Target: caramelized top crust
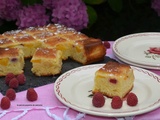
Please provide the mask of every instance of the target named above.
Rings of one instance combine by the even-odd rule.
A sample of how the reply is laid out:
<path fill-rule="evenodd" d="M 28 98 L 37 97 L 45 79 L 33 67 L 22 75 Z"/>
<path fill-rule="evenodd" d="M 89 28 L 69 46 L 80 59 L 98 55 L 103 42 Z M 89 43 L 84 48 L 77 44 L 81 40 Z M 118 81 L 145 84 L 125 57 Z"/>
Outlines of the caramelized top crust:
<path fill-rule="evenodd" d="M 36 58 L 56 58 L 57 52 L 59 50 L 54 49 L 44 48 L 37 48 L 37 50 L 36 51 L 33 59 Z"/>
<path fill-rule="evenodd" d="M 41 33 L 46 31 L 46 29 L 42 27 L 30 27 L 28 28 L 27 28 L 24 30 L 23 31 L 29 34 Z"/>
<path fill-rule="evenodd" d="M 102 41 L 100 39 L 88 38 L 87 39 L 79 40 L 80 41 L 75 41 L 75 45 L 83 45 L 83 46 L 87 48 L 85 49 L 89 48 L 87 49 L 94 47 L 95 46 L 102 45 Z"/>
<path fill-rule="evenodd" d="M 14 40 L 20 42 L 20 43 L 24 43 L 29 42 L 37 40 L 35 39 L 31 36 L 27 34 L 23 35 L 25 36 L 17 36 L 13 37 Z"/>
<path fill-rule="evenodd" d="M 44 41 L 44 45 L 45 44 L 49 46 L 54 46 L 58 44 L 59 43 L 63 43 L 67 41 L 68 40 L 58 37 L 55 36 L 55 37 L 50 38 Z"/>
<path fill-rule="evenodd" d="M 66 28 L 64 25 L 56 24 L 49 24 L 45 27 L 47 31 L 56 32 L 54 33 L 59 32 Z"/>
<path fill-rule="evenodd" d="M 89 38 L 84 40 L 75 41 L 74 46 L 77 47 L 83 47 L 83 48 L 85 52 L 86 59 L 86 63 L 85 64 L 93 63 L 94 62 L 104 59 L 104 57 L 106 54 L 106 49 L 104 45 L 100 39 Z"/>
<path fill-rule="evenodd" d="M 14 57 L 19 55 L 19 49 L 17 48 L 0 48 L 0 58 L 9 57 Z"/>
<path fill-rule="evenodd" d="M 55 35 L 51 32 L 40 32 L 42 33 L 37 33 L 33 34 L 33 36 L 35 39 L 44 40 L 48 38 L 50 38 L 54 36 Z"/>
<path fill-rule="evenodd" d="M 104 72 L 109 74 L 120 75 L 124 75 L 131 70 L 132 70 L 130 66 L 125 64 L 123 64 L 116 62 L 111 61 L 107 62 L 100 70 L 99 68 L 99 72 Z"/>
<path fill-rule="evenodd" d="M 9 38 L 5 37 L 1 37 L 0 40 L 0 48 L 9 47 L 13 46 L 19 44 L 17 43 L 13 40 Z"/>
<path fill-rule="evenodd" d="M 2 34 L 7 37 L 20 36 L 24 34 L 25 32 L 21 30 L 11 30 L 13 31 L 8 31 L 4 33 Z"/>
<path fill-rule="evenodd" d="M 79 32 L 75 33 L 76 32 L 67 31 L 69 32 L 59 34 L 57 35 L 67 40 L 72 41 L 76 41 L 81 40 L 88 39 L 88 35 L 87 37 L 86 35 Z"/>

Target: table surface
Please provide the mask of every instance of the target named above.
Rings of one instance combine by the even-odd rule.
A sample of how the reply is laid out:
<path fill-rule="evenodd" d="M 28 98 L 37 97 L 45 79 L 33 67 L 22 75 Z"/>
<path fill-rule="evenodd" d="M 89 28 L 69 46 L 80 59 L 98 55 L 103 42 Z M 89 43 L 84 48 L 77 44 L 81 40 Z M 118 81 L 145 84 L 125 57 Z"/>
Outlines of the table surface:
<path fill-rule="evenodd" d="M 52 83 L 38 87 L 35 88 L 38 94 L 38 100 L 33 102 L 29 102 L 26 98 L 26 90 L 16 93 L 16 99 L 13 101 L 11 101 L 11 107 L 7 110 L 2 110 L 0 107 L 0 119 L 4 120 L 8 120 L 12 119 L 14 120 L 21 119 L 30 120 L 34 118 L 36 120 L 49 120 L 53 119 L 58 120 L 80 120 L 78 119 L 85 120 L 115 120 L 118 118 L 100 117 L 90 115 L 86 115 L 77 111 L 71 109 L 66 106 L 63 105 L 56 97 L 54 91 L 54 83 Z M 152 120 L 156 120 L 160 119 L 160 108 L 157 109 L 151 112 L 141 115 L 134 116 L 134 120 L 145 120 L 147 119 Z M 107 50 L 107 55 L 108 57 L 116 59 L 112 52 L 112 46 L 113 42 L 109 42 L 111 43 L 111 45 L 110 49 Z M 153 72 L 159 75 L 160 75 L 160 71 L 158 70 L 150 70 Z M 0 98 L 4 97 L 2 96 L 4 95 L 0 94 Z M 125 120 L 125 118 L 121 118 L 121 120 Z"/>

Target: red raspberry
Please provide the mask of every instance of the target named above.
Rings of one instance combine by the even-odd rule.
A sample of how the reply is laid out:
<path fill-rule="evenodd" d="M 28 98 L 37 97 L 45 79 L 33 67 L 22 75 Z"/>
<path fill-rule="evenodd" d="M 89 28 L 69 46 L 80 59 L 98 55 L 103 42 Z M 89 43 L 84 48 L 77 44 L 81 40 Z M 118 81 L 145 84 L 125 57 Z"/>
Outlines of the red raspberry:
<path fill-rule="evenodd" d="M 102 107 L 105 103 L 105 99 L 102 93 L 98 92 L 94 94 L 92 101 L 93 106 L 98 107 Z"/>
<path fill-rule="evenodd" d="M 6 91 L 6 95 L 10 100 L 14 100 L 16 97 L 16 93 L 14 89 L 11 88 Z"/>
<path fill-rule="evenodd" d="M 118 96 L 114 96 L 116 97 L 113 97 L 111 103 L 111 107 L 114 109 L 120 109 L 121 108 L 123 103 L 122 99 Z"/>
<path fill-rule="evenodd" d="M 3 97 L 1 100 L 1 105 L 0 103 L 1 108 L 5 110 L 10 108 L 11 102 L 10 104 L 10 99 L 7 97 Z"/>
<path fill-rule="evenodd" d="M 26 78 L 24 74 L 22 73 L 23 74 L 19 74 L 17 77 L 17 79 L 19 83 L 19 85 L 21 85 L 25 84 Z"/>
<path fill-rule="evenodd" d="M 110 48 L 110 43 L 108 41 L 104 41 L 104 43 L 103 43 L 106 48 Z"/>
<path fill-rule="evenodd" d="M 11 79 L 9 83 L 9 87 L 15 89 L 16 87 L 17 89 L 19 84 L 17 79 L 16 78 L 12 78 L 14 79 Z"/>
<path fill-rule="evenodd" d="M 27 91 L 27 93 L 26 98 L 30 101 L 36 101 L 38 97 L 37 93 L 33 88 L 29 88 Z"/>
<path fill-rule="evenodd" d="M 12 73 L 8 73 L 5 78 L 5 83 L 8 85 L 11 79 L 15 78 L 15 75 Z"/>
<path fill-rule="evenodd" d="M 136 106 L 138 104 L 138 100 L 137 96 L 133 93 L 129 93 L 127 97 L 127 104 L 130 106 Z"/>

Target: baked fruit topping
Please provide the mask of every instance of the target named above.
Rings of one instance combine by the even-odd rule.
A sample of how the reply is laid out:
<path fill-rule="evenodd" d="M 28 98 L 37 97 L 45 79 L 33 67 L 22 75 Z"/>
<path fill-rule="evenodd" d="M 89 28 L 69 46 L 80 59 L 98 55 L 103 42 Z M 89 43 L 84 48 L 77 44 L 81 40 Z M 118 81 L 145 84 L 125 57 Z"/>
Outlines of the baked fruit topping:
<path fill-rule="evenodd" d="M 118 83 L 117 82 L 117 80 L 115 79 L 110 79 L 110 82 L 114 84 Z"/>

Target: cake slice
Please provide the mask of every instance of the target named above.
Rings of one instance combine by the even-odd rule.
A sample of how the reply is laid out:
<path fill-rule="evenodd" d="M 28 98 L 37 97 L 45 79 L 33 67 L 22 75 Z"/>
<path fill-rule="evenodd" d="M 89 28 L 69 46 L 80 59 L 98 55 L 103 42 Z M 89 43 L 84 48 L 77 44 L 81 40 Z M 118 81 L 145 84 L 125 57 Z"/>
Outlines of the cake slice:
<path fill-rule="evenodd" d="M 94 81 L 94 86 L 92 91 L 93 93 L 100 92 L 104 94 L 105 96 L 110 97 L 118 96 L 122 98 L 126 96 L 132 89 L 134 84 L 134 76 L 133 69 L 128 65 L 115 62 L 107 62 L 103 67 L 96 71 Z"/>
<path fill-rule="evenodd" d="M 23 73 L 24 63 L 24 55 L 22 50 L 17 48 L 0 48 L 0 76 L 5 76 L 9 73 L 12 73 L 16 75 Z"/>
<path fill-rule="evenodd" d="M 80 40 L 73 42 L 72 48 L 71 50 L 72 54 L 71 52 L 71 58 L 74 60 L 83 64 L 87 64 L 96 62 L 104 59 L 104 57 L 106 54 L 106 49 L 101 40 L 100 39 L 88 38 L 89 39 Z"/>
<path fill-rule="evenodd" d="M 32 57 L 36 49 L 41 46 L 41 42 L 39 41 L 38 41 L 30 35 L 26 34 L 22 35 L 24 36 L 15 36 L 13 37 L 14 41 L 16 41 L 17 44 L 18 42 L 18 46 L 16 46 L 22 49 L 24 53 L 24 57 L 27 58 L 28 58 Z"/>
<path fill-rule="evenodd" d="M 61 72 L 62 64 L 62 55 L 61 51 L 55 49 L 43 48 L 37 48 L 37 49 L 34 54 L 31 60 L 32 65 L 32 69 L 31 70 L 35 75 L 40 76 L 46 76 L 59 74 Z"/>
<path fill-rule="evenodd" d="M 46 40 L 42 43 L 42 47 L 47 48 L 52 48 L 53 50 L 53 48 L 61 51 L 62 53 L 62 59 L 64 60 L 68 59 L 69 56 L 70 58 L 72 45 L 69 43 L 71 42 L 69 42 L 65 39 L 64 39 L 60 37 L 54 36 Z"/>

